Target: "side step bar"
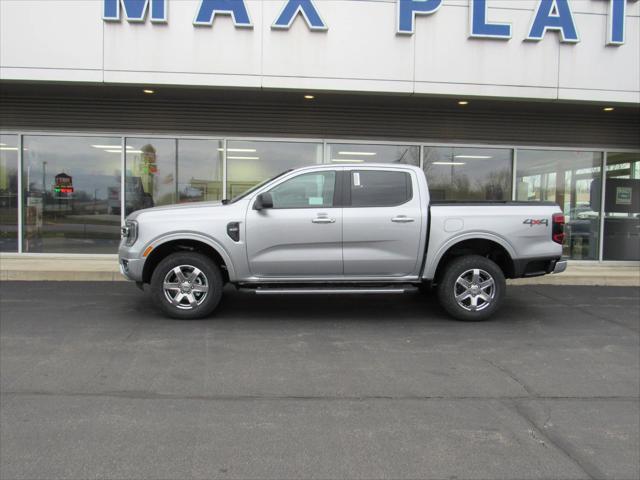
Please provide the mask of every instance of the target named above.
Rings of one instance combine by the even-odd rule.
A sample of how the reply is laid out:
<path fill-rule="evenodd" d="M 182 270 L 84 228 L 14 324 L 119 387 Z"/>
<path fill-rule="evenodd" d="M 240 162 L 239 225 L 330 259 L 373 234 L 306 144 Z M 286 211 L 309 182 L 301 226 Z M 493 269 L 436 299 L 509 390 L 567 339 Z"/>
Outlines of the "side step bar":
<path fill-rule="evenodd" d="M 411 285 L 409 286 L 385 287 L 336 287 L 334 286 L 325 288 L 319 287 L 302 287 L 298 288 L 294 287 L 269 287 L 247 288 L 241 288 L 240 290 L 246 292 L 253 292 L 259 295 L 297 294 L 303 294 L 307 295 L 312 294 L 403 294 L 417 291 L 417 287 Z"/>

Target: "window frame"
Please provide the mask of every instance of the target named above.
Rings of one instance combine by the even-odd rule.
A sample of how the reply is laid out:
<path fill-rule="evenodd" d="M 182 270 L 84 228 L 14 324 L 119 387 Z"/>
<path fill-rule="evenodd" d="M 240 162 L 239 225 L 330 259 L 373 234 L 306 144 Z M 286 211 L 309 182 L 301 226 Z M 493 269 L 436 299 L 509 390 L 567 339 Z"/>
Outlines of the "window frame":
<path fill-rule="evenodd" d="M 345 170 L 343 181 L 343 190 L 344 208 L 391 208 L 404 205 L 412 201 L 414 197 L 413 178 L 412 172 L 410 171 L 399 169 L 373 168 L 366 168 L 362 169 L 355 169 Z M 400 173 L 405 175 L 405 181 L 407 185 L 409 193 L 407 199 L 399 203 L 384 205 L 358 205 L 354 206 L 352 203 L 352 184 L 352 174 L 356 172 L 372 172 L 395 173 Z"/>
<path fill-rule="evenodd" d="M 277 184 L 266 190 L 262 191 L 256 195 L 257 196 L 263 193 L 267 193 L 271 194 L 272 191 L 290 181 L 302 176 L 308 175 L 330 173 L 334 173 L 334 188 L 331 206 L 312 206 L 312 205 L 296 207 L 278 207 L 274 206 L 268 210 L 300 210 L 317 209 L 342 208 L 341 202 L 340 175 L 343 172 L 333 169 L 323 169 L 309 172 L 302 172 L 298 175 L 293 176 L 283 180 Z"/>

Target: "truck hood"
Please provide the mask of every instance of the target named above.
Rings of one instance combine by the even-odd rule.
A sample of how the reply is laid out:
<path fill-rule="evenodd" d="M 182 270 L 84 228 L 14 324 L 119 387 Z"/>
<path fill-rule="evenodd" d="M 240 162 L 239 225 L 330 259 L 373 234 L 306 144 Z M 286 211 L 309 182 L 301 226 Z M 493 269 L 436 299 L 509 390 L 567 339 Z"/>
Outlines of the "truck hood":
<path fill-rule="evenodd" d="M 198 210 L 204 208 L 218 207 L 222 206 L 222 201 L 206 201 L 204 202 L 195 202 L 162 206 L 155 207 L 139 210 L 132 213 L 127 217 L 127 220 L 136 220 L 140 215 L 147 214 L 153 214 L 162 212 L 173 211 Z"/>

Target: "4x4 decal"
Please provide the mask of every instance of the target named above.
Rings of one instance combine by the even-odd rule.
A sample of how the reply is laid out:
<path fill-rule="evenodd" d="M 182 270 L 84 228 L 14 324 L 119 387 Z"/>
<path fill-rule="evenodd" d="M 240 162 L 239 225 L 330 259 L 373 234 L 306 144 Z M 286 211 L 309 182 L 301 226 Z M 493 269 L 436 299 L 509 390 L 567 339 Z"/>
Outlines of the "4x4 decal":
<path fill-rule="evenodd" d="M 544 225 L 548 227 L 549 223 L 548 219 L 525 219 L 522 224 L 526 224 L 532 227 L 535 225 Z"/>

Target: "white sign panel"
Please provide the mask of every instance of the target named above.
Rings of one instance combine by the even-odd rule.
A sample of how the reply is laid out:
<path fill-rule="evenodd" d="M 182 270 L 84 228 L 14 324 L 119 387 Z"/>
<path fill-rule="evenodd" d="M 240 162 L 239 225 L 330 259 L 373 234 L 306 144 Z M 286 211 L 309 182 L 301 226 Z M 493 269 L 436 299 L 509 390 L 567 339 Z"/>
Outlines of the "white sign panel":
<path fill-rule="evenodd" d="M 177 0 L 1 0 L 0 5 L 0 75 L 2 79 L 219 86 L 381 92 L 415 94 L 502 97 L 640 103 L 640 0 Z"/>

